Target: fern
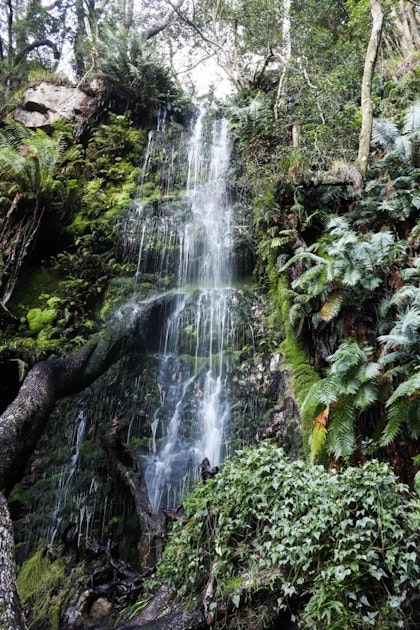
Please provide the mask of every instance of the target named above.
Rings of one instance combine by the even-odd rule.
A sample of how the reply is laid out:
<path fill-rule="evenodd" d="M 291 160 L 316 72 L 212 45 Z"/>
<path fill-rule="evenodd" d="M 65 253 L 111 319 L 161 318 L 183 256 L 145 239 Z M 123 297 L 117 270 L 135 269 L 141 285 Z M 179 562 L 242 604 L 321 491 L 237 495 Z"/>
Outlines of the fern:
<path fill-rule="evenodd" d="M 295 289 L 307 290 L 312 296 L 316 295 L 324 289 L 327 282 L 327 269 L 325 265 L 317 265 L 306 270 L 300 277 L 293 281 L 292 288 Z"/>
<path fill-rule="evenodd" d="M 395 404 L 391 405 L 386 416 L 388 421 L 381 438 L 380 443 L 381 446 L 386 446 L 393 442 L 398 435 L 404 423 L 408 423 L 411 411 L 412 404 L 409 400 L 405 399 L 399 401 Z"/>
<path fill-rule="evenodd" d="M 386 403 L 386 407 L 389 408 L 397 401 L 402 398 L 407 398 L 413 396 L 420 396 L 420 373 L 419 371 L 407 380 L 400 384 L 387 401 Z"/>
<path fill-rule="evenodd" d="M 370 346 L 362 346 L 356 341 L 351 339 L 343 341 L 338 349 L 329 359 L 331 364 L 331 373 L 342 374 L 347 372 L 352 368 L 368 362 L 372 349 Z"/>
<path fill-rule="evenodd" d="M 407 159 L 411 158 L 413 150 L 413 146 L 412 142 L 408 137 L 404 135 L 405 136 L 398 136 L 395 141 L 395 150 L 398 154 Z"/>
<path fill-rule="evenodd" d="M 330 410 L 327 440 L 327 447 L 329 452 L 333 453 L 336 458 L 350 456 L 354 450 L 355 446 L 355 424 L 356 416 L 353 402 L 350 397 L 342 397 L 334 407 Z"/>
<path fill-rule="evenodd" d="M 389 304 L 398 306 L 402 305 L 406 305 L 408 302 L 420 305 L 420 288 L 410 285 L 403 285 L 399 290 L 394 293 L 390 300 Z M 403 278 L 404 276 L 404 272 L 402 272 Z"/>
<path fill-rule="evenodd" d="M 321 398 L 326 399 L 322 396 L 321 391 L 325 384 L 324 385 L 325 378 L 314 383 L 309 390 L 303 402 L 301 409 L 302 421 L 305 426 L 312 426 L 313 420 L 326 406 L 325 404 L 321 402 Z"/>
<path fill-rule="evenodd" d="M 372 292 L 380 286 L 383 282 L 382 278 L 381 278 L 377 276 L 372 275 L 361 278 L 360 283 L 362 287 L 366 290 L 370 292 Z"/>
<path fill-rule="evenodd" d="M 378 383 L 374 382 L 368 383 L 363 383 L 358 389 L 353 401 L 355 407 L 361 410 L 364 410 L 371 406 L 378 401 L 379 387 Z"/>
<path fill-rule="evenodd" d="M 310 438 L 310 452 L 309 457 L 311 463 L 314 463 L 317 458 L 322 452 L 325 446 L 327 434 L 327 424 L 329 413 L 329 407 L 319 414 L 315 419 L 313 429 Z"/>
<path fill-rule="evenodd" d="M 300 252 L 296 254 L 291 258 L 287 262 L 287 263 L 280 268 L 279 271 L 281 273 L 287 270 L 291 265 L 300 260 L 304 259 L 308 259 L 318 264 L 323 264 L 323 265 L 327 264 L 327 260 L 308 251 Z"/>
<path fill-rule="evenodd" d="M 336 291 L 331 294 L 326 302 L 322 306 L 320 312 L 321 317 L 324 322 L 329 322 L 338 315 L 341 309 L 342 304 L 343 300 L 343 293 L 340 291 Z"/>
<path fill-rule="evenodd" d="M 399 135 L 399 131 L 397 126 L 391 119 L 374 119 L 372 129 L 372 142 L 373 144 L 382 146 L 385 150 L 389 151 L 393 150 L 395 146 L 395 142 Z"/>
<path fill-rule="evenodd" d="M 349 222 L 346 218 L 342 217 L 335 217 L 328 220 L 326 227 L 329 233 L 335 236 L 342 236 L 347 234 L 350 228 Z"/>
<path fill-rule="evenodd" d="M 416 131 L 420 130 L 420 101 L 415 102 L 407 111 L 404 118 L 404 126 L 403 130 L 405 134 L 411 134 Z"/>

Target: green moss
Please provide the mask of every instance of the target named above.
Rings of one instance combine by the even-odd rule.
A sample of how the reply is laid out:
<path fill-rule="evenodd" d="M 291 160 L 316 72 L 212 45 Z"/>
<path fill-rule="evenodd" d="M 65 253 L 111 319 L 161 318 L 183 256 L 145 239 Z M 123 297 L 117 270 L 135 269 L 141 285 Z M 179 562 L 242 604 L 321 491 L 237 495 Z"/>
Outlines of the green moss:
<path fill-rule="evenodd" d="M 89 229 L 91 222 L 88 217 L 81 213 L 78 213 L 75 217 L 71 225 L 66 228 L 68 232 L 76 236 L 84 234 Z"/>
<path fill-rule="evenodd" d="M 43 296 L 51 291 L 51 288 L 57 285 L 59 276 L 58 272 L 54 270 L 42 268 L 34 271 L 29 269 L 22 275 L 21 279 L 16 288 L 8 306 L 17 318 L 26 317 L 27 311 L 33 308 L 40 307 L 44 304 L 44 300 Z"/>
<path fill-rule="evenodd" d="M 41 331 L 45 331 L 45 327 L 53 322 L 57 316 L 57 310 L 54 308 L 50 308 L 43 310 L 39 308 L 31 308 L 28 312 L 26 317 L 31 331 L 36 333 L 40 333 Z"/>
<path fill-rule="evenodd" d="M 236 590 L 240 589 L 243 585 L 245 580 L 244 576 L 240 575 L 232 577 L 228 580 L 224 586 L 224 594 L 228 595 L 229 594 Z"/>
<path fill-rule="evenodd" d="M 65 565 L 62 558 L 51 562 L 44 550 L 40 549 L 24 563 L 18 574 L 17 581 L 19 593 L 23 604 L 26 610 L 30 610 L 29 619 L 29 628 L 35 628 L 49 630 L 59 630 L 60 624 L 60 606 L 64 596 L 63 588 L 65 580 Z"/>
<path fill-rule="evenodd" d="M 284 356 L 285 362 L 291 369 L 293 374 L 293 386 L 294 394 L 300 408 L 301 407 L 310 388 L 320 377 L 311 363 L 311 360 L 302 340 L 296 337 L 289 321 L 288 314 L 291 306 L 290 301 L 290 292 L 285 278 L 279 275 L 275 265 L 270 265 L 269 270 L 269 274 L 271 281 L 271 287 L 270 294 L 272 298 L 275 310 L 271 317 L 278 320 L 277 326 L 281 329 L 283 339 L 280 344 L 279 349 Z M 304 447 L 306 455 L 308 455 L 308 450 L 309 438 L 312 428 L 312 426 L 302 426 Z"/>
<path fill-rule="evenodd" d="M 28 488 L 24 488 L 21 484 L 16 484 L 13 489 L 8 498 L 9 505 L 12 505 L 14 503 L 26 505 L 29 505 L 31 500 L 30 491 Z"/>
<path fill-rule="evenodd" d="M 286 361 L 293 370 L 294 378 L 294 389 L 296 398 L 299 404 L 302 404 L 311 386 L 320 378 L 314 367 L 312 366 L 310 358 L 302 341 L 295 336 L 288 318 L 288 314 L 290 307 L 290 294 L 284 278 L 279 277 L 277 288 L 277 298 L 281 311 L 281 316 L 284 328 L 285 338 L 281 345 L 281 351 L 284 353 Z"/>

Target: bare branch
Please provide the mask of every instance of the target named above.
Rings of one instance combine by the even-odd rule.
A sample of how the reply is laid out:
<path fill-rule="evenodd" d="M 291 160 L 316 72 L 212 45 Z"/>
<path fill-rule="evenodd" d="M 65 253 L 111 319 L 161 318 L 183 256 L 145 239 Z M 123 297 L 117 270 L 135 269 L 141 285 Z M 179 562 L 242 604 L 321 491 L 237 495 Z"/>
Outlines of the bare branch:
<path fill-rule="evenodd" d="M 46 46 L 52 49 L 55 59 L 60 59 L 60 52 L 56 44 L 52 40 L 46 39 L 41 40 L 37 40 L 29 44 L 16 54 L 14 61 L 15 66 L 25 57 L 26 57 L 28 53 L 37 48 Z"/>
<path fill-rule="evenodd" d="M 179 11 L 177 11 L 182 5 L 185 0 L 178 0 L 174 3 L 169 2 L 170 6 L 162 21 L 147 29 L 142 32 L 142 36 L 147 40 L 157 35 L 165 29 L 169 24 L 173 15 Z"/>

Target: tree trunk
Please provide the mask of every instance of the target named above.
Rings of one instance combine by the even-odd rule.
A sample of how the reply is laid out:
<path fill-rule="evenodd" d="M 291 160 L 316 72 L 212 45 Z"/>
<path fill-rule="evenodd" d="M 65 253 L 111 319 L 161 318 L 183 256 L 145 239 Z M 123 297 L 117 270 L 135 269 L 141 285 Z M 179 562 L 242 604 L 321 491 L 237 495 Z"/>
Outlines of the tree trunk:
<path fill-rule="evenodd" d="M 12 525 L 6 499 L 0 492 L 0 556 L 1 560 L 0 579 L 0 626 L 2 630 L 26 630 L 26 624 L 18 594 L 16 584 L 16 567 L 14 553 L 14 543 Z"/>
<path fill-rule="evenodd" d="M 286 88 L 286 78 L 292 54 L 291 25 L 291 8 L 292 0 L 283 0 L 283 12 L 282 35 L 282 44 L 280 60 L 283 66 L 278 85 L 274 110 L 275 119 L 278 119 L 280 107 L 284 99 Z"/>
<path fill-rule="evenodd" d="M 384 20 L 382 0 L 371 0 L 370 7 L 372 18 L 372 28 L 365 59 L 364 69 L 362 82 L 361 95 L 362 121 L 359 142 L 359 149 L 357 161 L 358 166 L 363 174 L 366 173 L 370 151 L 370 145 L 373 117 L 372 99 L 371 94 L 373 77 L 382 34 Z"/>

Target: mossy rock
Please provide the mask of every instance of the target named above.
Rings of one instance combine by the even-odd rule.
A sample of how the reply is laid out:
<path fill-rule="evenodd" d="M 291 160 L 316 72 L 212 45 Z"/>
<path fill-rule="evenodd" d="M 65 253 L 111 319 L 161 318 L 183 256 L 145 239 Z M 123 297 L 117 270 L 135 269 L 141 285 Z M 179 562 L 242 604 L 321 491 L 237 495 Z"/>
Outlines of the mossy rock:
<path fill-rule="evenodd" d="M 27 313 L 30 309 L 43 306 L 45 302 L 44 296 L 50 293 L 52 287 L 57 286 L 59 279 L 59 275 L 58 271 L 44 268 L 35 270 L 27 270 L 23 273 L 11 299 L 9 303 L 9 308 L 17 318 L 26 317 Z"/>
<path fill-rule="evenodd" d="M 30 330 L 35 333 L 41 333 L 41 331 L 45 331 L 46 327 L 53 323 L 57 316 L 57 309 L 53 308 L 50 308 L 43 310 L 39 308 L 31 308 L 26 315 Z"/>

